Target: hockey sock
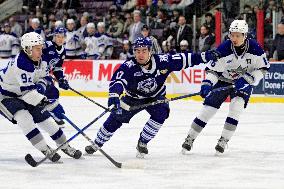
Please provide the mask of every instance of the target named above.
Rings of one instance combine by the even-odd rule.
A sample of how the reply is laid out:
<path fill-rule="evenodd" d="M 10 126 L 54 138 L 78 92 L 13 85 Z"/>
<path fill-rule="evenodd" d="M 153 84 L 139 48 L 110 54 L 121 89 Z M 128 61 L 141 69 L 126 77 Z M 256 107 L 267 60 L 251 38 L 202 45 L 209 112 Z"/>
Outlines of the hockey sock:
<path fill-rule="evenodd" d="M 31 115 L 28 111 L 24 110 L 20 110 L 15 114 L 14 118 L 17 122 L 19 126 L 22 130 L 24 134 L 27 138 L 32 144 L 35 148 L 41 151 L 45 150 L 47 149 L 47 145 L 41 133 L 36 127 L 36 126 L 33 121 L 33 119 Z"/>
<path fill-rule="evenodd" d="M 223 130 L 221 136 L 228 140 L 230 140 L 234 133 L 237 127 L 239 118 L 241 114 L 244 109 L 244 105 L 245 103 L 243 99 L 244 98 L 238 97 L 234 97 L 236 98 L 233 98 L 230 104 L 229 109 L 229 113 L 227 118 L 226 119 Z"/>
<path fill-rule="evenodd" d="M 207 106 L 205 105 L 198 116 L 195 118 L 191 125 L 191 129 L 189 130 L 188 135 L 193 139 L 194 139 L 200 134 L 202 130 L 206 125 L 209 120 L 215 115 L 218 109 L 210 106 Z"/>
<path fill-rule="evenodd" d="M 52 139 L 56 142 L 57 146 L 58 146 L 65 142 L 66 141 L 66 137 L 62 130 L 59 127 L 51 117 L 50 117 L 42 122 L 41 122 L 37 124 L 48 133 Z"/>
<path fill-rule="evenodd" d="M 162 125 L 164 121 L 161 123 L 150 118 L 146 124 L 145 125 L 141 133 L 140 134 L 140 138 L 139 140 L 144 143 L 146 144 L 155 137 Z"/>

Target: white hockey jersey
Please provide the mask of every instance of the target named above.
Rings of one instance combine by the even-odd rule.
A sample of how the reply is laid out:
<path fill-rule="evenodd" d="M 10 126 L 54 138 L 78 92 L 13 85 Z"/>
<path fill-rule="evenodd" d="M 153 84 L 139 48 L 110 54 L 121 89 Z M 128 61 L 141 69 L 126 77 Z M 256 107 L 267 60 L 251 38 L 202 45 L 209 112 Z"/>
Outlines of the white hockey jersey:
<path fill-rule="evenodd" d="M 89 36 L 87 36 L 84 38 L 84 42 L 86 46 L 85 52 L 87 55 L 87 57 L 95 57 L 95 59 L 99 58 L 100 54 L 98 50 L 98 38 L 97 38 L 93 35 Z"/>
<path fill-rule="evenodd" d="M 227 40 L 220 45 L 216 50 L 221 53 L 221 58 L 217 62 L 211 61 L 208 63 L 206 68 L 207 74 L 206 78 L 210 80 L 215 85 L 219 79 L 226 82 L 233 83 L 237 79 L 246 74 L 248 74 L 253 77 L 252 85 L 258 85 L 259 81 L 263 78 L 265 70 L 268 70 L 270 66 L 265 53 L 255 40 L 247 39 L 245 42 L 244 52 L 240 55 L 237 54 L 235 49 L 231 41 Z"/>
<path fill-rule="evenodd" d="M 8 64 L 4 69 L 0 70 L 0 88 L 1 98 L 14 97 L 20 98 L 30 104 L 34 105 L 38 103 L 44 96 L 37 92 L 35 84 L 41 79 L 48 75 L 48 68 L 46 62 L 41 62 L 37 67 L 33 63 L 22 50 L 15 58 L 10 60 Z M 27 96 L 29 96 L 28 98 L 27 100 Z"/>
<path fill-rule="evenodd" d="M 78 35 L 76 31 L 67 31 L 66 34 L 66 39 L 64 47 L 66 51 L 66 55 L 69 56 L 79 56 L 83 54 L 83 51 L 81 46 L 82 40 L 82 38 Z"/>
<path fill-rule="evenodd" d="M 14 56 L 19 53 L 20 49 L 19 39 L 17 38 L 15 34 L 11 33 L 1 33 L 0 36 L 0 58 L 9 58 L 13 56 Z"/>
<path fill-rule="evenodd" d="M 97 37 L 98 51 L 101 55 L 102 56 L 109 56 L 109 57 L 111 56 L 113 51 L 112 52 L 113 42 L 113 38 L 104 33 L 100 33 L 98 31 L 95 35 L 96 39 Z"/>

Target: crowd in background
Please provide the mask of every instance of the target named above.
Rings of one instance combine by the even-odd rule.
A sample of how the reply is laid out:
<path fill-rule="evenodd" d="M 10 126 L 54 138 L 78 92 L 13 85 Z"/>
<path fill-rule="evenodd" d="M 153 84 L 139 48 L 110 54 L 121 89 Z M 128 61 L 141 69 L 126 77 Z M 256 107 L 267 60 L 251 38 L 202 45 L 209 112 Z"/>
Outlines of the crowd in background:
<path fill-rule="evenodd" d="M 68 0 L 24 0 L 22 15 L 26 15 L 26 24 L 17 22 L 17 15 L 10 17 L 1 24 L 0 45 L 0 57 L 6 58 L 1 52 L 8 49 L 1 49 L 1 39 L 7 39 L 7 34 L 13 33 L 9 37 L 11 48 L 11 57 L 15 54 L 19 48 L 19 38 L 23 34 L 31 31 L 35 31 L 40 34 L 47 40 L 52 40 L 54 28 L 61 26 L 67 28 L 67 38 L 66 40 L 67 58 L 94 59 L 125 59 L 133 56 L 131 45 L 138 36 L 147 36 L 151 38 L 153 43 L 152 53 L 171 53 L 191 51 L 205 51 L 214 47 L 215 41 L 215 11 L 220 11 L 223 13 L 222 24 L 222 40 L 228 39 L 228 28 L 232 20 L 237 19 L 246 19 L 249 26 L 249 38 L 256 38 L 256 12 L 261 9 L 265 11 L 265 49 L 271 59 L 276 60 L 280 60 L 284 59 L 284 19 L 282 19 L 278 26 L 278 32 L 276 36 L 272 36 L 272 11 L 276 9 L 281 18 L 284 17 L 284 2 L 271 0 L 262 0 L 256 1 L 254 5 L 245 4 L 240 8 L 240 1 L 222 1 L 222 9 L 220 6 L 214 7 L 214 5 L 220 5 L 221 1 L 217 1 L 209 7 L 200 7 L 200 1 L 172 0 L 114 0 L 107 9 L 102 10 L 89 7 L 89 11 L 82 12 L 83 3 L 90 1 Z M 194 14 L 199 17 L 196 31 L 193 31 L 192 18 Z M 192 40 L 195 33 L 197 34 L 196 41 Z M 209 5 L 211 1 L 201 1 Z M 203 14 L 202 11 L 206 10 L 210 11 Z M 273 42 L 270 41 L 275 38 Z"/>

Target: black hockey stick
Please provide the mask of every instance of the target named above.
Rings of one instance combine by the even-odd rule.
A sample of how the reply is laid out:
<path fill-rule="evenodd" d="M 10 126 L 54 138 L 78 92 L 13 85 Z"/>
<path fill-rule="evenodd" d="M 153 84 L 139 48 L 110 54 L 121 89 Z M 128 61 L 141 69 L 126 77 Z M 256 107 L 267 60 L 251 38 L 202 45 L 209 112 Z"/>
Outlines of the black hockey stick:
<path fill-rule="evenodd" d="M 152 106 L 157 104 L 168 103 L 168 102 L 182 99 L 194 96 L 200 95 L 200 94 L 198 91 L 197 93 L 193 93 L 180 96 L 172 98 L 167 99 L 159 100 L 152 102 L 140 105 L 134 106 L 132 106 L 132 107 L 125 104 L 122 104 L 122 108 L 128 111 L 131 111 L 145 108 L 149 106 Z M 219 91 L 226 90 L 230 89 L 234 87 L 233 85 L 229 85 L 231 86 L 217 88 L 212 90 L 211 93 L 214 92 L 212 93 Z"/>
<path fill-rule="evenodd" d="M 27 154 L 25 157 L 26 162 L 33 167 L 37 167 L 38 166 L 50 157 L 51 157 L 64 146 L 75 138 L 82 132 L 88 128 L 95 122 L 102 117 L 108 112 L 110 111 L 108 109 L 103 112 L 97 117 L 87 125 L 81 130 L 71 137 L 66 141 L 55 149 L 52 153 L 46 156 L 42 159 L 40 161 L 36 161 L 32 156 L 31 154 Z"/>
<path fill-rule="evenodd" d="M 69 89 L 77 94 L 90 101 L 100 107 L 106 110 L 108 110 L 108 108 L 102 105 L 88 97 L 76 90 L 69 86 Z"/>
<path fill-rule="evenodd" d="M 65 120 L 71 125 L 87 139 L 92 145 L 96 145 L 83 131 L 77 126 L 67 117 L 63 114 L 62 114 Z M 99 149 L 99 150 L 112 164 L 118 168 L 121 168 L 122 167 L 122 163 L 115 161 L 113 158 L 100 148 Z"/>

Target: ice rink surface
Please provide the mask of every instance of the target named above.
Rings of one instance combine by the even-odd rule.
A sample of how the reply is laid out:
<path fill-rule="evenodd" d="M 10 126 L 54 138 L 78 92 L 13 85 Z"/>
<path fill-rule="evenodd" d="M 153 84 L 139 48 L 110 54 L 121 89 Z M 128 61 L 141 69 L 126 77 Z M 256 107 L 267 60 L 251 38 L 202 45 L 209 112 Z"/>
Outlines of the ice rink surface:
<path fill-rule="evenodd" d="M 53 164 L 47 161 L 34 169 L 24 162 L 24 156 L 29 152 L 38 160 L 43 157 L 27 140 L 16 125 L 12 125 L 1 116 L 0 120 L 0 189 L 21 188 L 31 189 L 35 188 L 58 189 L 70 188 L 81 189 L 120 189 L 125 188 L 129 189 L 136 188 L 154 189 L 158 188 L 173 189 L 189 188 L 198 189 L 212 188 L 217 189 L 238 189 L 242 188 L 253 189 L 284 189 L 284 104 L 250 104 L 241 117 L 237 131 L 229 143 L 229 147 L 222 156 L 215 156 L 214 148 L 221 133 L 228 109 L 228 104 L 224 104 L 194 143 L 194 147 L 191 153 L 187 155 L 181 155 L 181 146 L 186 136 L 192 121 L 202 108 L 201 102 L 181 101 L 170 102 L 171 113 L 169 118 L 159 132 L 156 138 L 148 144 L 149 154 L 144 160 L 136 158 L 136 146 L 140 131 L 149 117 L 146 112 L 140 113 L 116 132 L 110 141 L 106 143 L 103 149 L 119 162 L 134 167 L 119 169 L 113 166 L 103 155 L 97 152 L 94 156 L 85 156 L 78 160 L 71 159 L 61 152 L 63 164 Z M 66 115 L 81 128 L 100 114 L 103 110 L 90 102 L 80 97 L 63 97 L 61 101 L 66 110 Z M 97 131 L 108 115 L 106 115 L 84 132 L 93 139 Z M 70 143 L 83 151 L 85 146 L 90 144 L 85 138 L 80 135 Z M 77 132 L 74 128 L 67 124 L 64 130 L 68 138 Z M 45 138 L 51 146 L 55 147 L 54 142 L 44 133 Z M 106 105 L 106 99 L 94 99 L 100 103 Z"/>

